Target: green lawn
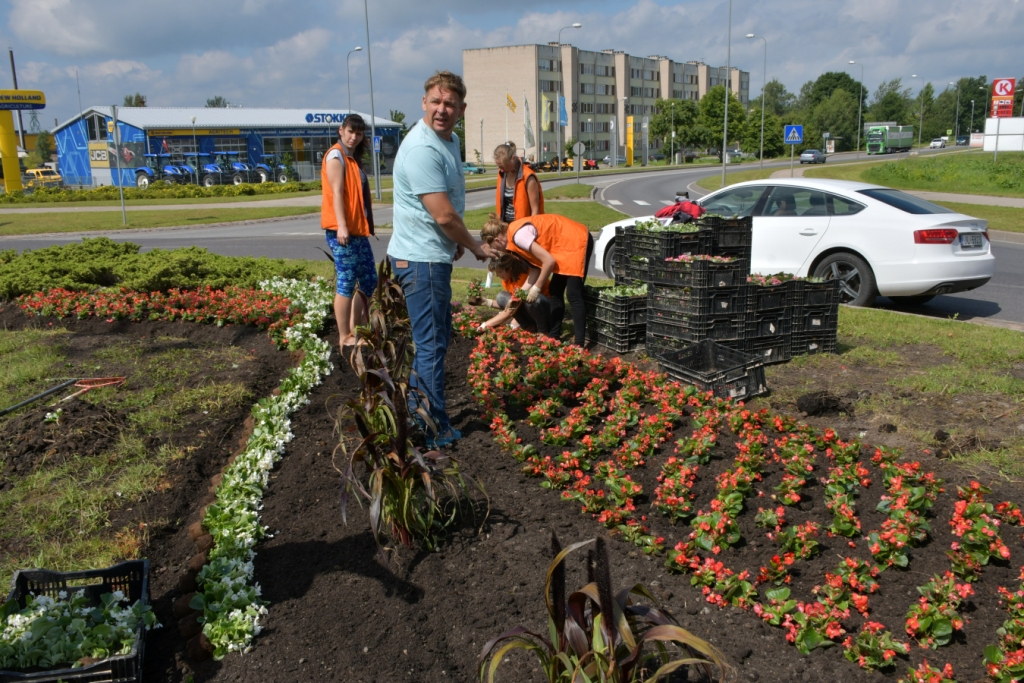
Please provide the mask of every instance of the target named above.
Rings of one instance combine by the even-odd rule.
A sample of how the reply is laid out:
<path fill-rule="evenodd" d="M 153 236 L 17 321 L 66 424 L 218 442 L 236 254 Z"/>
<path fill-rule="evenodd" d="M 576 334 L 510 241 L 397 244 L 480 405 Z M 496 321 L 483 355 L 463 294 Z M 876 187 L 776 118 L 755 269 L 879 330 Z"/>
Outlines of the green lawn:
<path fill-rule="evenodd" d="M 0 236 L 145 228 L 192 225 L 251 220 L 267 218 L 306 215 L 320 212 L 320 207 L 283 207 L 231 209 L 218 209 L 214 207 L 207 209 L 184 210 L 134 211 L 128 212 L 128 226 L 123 226 L 121 212 L 113 211 L 96 212 L 0 214 Z"/>
<path fill-rule="evenodd" d="M 1024 210 L 1019 208 L 948 202 L 936 202 L 939 204 L 958 212 L 988 221 L 988 228 L 994 230 L 1020 233 L 1024 233 Z"/>
<path fill-rule="evenodd" d="M 564 202 L 553 201 L 545 203 L 545 213 L 559 214 L 586 225 L 592 230 L 599 229 L 609 223 L 624 219 L 626 215 L 605 206 L 597 202 L 587 201 L 570 201 Z M 465 225 L 471 230 L 477 230 L 481 229 L 494 209 L 489 207 L 465 212 Z"/>
<path fill-rule="evenodd" d="M 314 196 L 319 197 L 321 191 L 308 191 L 259 195 L 245 195 L 221 197 L 177 198 L 126 199 L 126 206 L 130 208 L 138 206 L 157 205 L 204 204 L 227 204 L 243 202 L 256 202 Z M 120 206 L 120 200 L 96 200 L 92 201 L 10 204 L 3 204 L 0 208 L 7 209 L 28 209 L 67 208 L 107 206 Z"/>
<path fill-rule="evenodd" d="M 763 169 L 758 168 L 739 171 L 727 172 L 727 184 L 729 185 L 746 181 L 764 179 L 770 177 L 772 173 L 780 169 L 777 168 Z M 720 173 L 701 179 L 697 182 L 698 186 L 710 191 L 720 189 L 722 186 Z"/>

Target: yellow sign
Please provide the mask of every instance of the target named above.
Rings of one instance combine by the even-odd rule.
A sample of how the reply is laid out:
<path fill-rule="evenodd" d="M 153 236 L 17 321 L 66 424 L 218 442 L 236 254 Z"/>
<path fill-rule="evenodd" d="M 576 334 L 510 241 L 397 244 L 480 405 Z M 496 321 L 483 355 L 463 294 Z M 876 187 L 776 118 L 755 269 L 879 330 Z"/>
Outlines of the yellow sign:
<path fill-rule="evenodd" d="M 634 139 L 634 117 L 629 115 L 626 119 L 626 139 L 625 162 L 626 166 L 633 166 Z"/>
<path fill-rule="evenodd" d="M 112 120 L 107 122 L 107 129 L 108 133 L 113 133 L 114 129 L 114 124 Z"/>
<path fill-rule="evenodd" d="M 46 103 L 45 96 L 42 91 L 34 90 L 0 90 L 0 110 L 20 110 L 43 109 Z"/>
<path fill-rule="evenodd" d="M 509 109 L 514 113 L 516 110 L 517 106 L 515 102 L 508 93 L 506 96 L 506 103 Z"/>
<path fill-rule="evenodd" d="M 186 128 L 184 129 L 172 129 L 150 130 L 147 132 L 150 137 L 171 137 L 175 136 L 210 135 L 240 135 L 240 129 L 198 129 Z"/>
<path fill-rule="evenodd" d="M 91 168 L 110 169 L 108 143 L 104 142 L 88 142 L 89 162 Z"/>

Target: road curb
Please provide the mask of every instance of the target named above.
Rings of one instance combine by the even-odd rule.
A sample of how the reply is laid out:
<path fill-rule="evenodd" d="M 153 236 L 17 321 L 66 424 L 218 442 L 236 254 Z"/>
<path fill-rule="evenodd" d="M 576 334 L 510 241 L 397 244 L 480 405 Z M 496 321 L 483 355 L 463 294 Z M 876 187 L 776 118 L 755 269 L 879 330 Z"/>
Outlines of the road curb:
<path fill-rule="evenodd" d="M 318 218 L 319 214 L 315 211 L 307 214 L 299 214 L 295 215 L 213 223 L 206 223 L 177 226 L 166 226 L 147 228 L 137 228 L 127 227 L 96 231 L 76 231 L 49 233 L 36 233 L 20 235 L 3 235 L 4 240 L 30 239 L 64 237 L 70 236 L 77 237 L 97 237 L 128 233 L 145 233 L 208 228 L 213 227 L 242 226 L 246 225 L 279 222 L 307 218 Z"/>
<path fill-rule="evenodd" d="M 969 320 L 963 320 L 951 317 L 942 317 L 892 309 L 877 308 L 873 310 L 879 310 L 899 315 L 910 316 L 933 320 L 947 321 L 956 323 L 981 325 L 1006 329 L 1019 332 L 1024 332 L 1024 324 L 1006 320 L 989 318 L 977 318 Z M 843 304 L 843 306 L 850 308 L 858 308 L 850 306 Z"/>
<path fill-rule="evenodd" d="M 990 241 L 995 242 L 999 242 L 1020 244 L 1024 244 L 1024 233 L 1019 233 L 994 230 L 988 230 Z"/>

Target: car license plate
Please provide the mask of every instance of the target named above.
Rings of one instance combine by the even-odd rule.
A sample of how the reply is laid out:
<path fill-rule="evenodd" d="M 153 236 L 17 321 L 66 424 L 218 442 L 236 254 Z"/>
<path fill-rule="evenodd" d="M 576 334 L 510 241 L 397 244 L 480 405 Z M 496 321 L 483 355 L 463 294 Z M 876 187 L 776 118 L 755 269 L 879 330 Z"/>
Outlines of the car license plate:
<path fill-rule="evenodd" d="M 964 233 L 960 235 L 961 248 L 968 249 L 981 248 L 983 245 L 983 236 L 979 233 Z"/>

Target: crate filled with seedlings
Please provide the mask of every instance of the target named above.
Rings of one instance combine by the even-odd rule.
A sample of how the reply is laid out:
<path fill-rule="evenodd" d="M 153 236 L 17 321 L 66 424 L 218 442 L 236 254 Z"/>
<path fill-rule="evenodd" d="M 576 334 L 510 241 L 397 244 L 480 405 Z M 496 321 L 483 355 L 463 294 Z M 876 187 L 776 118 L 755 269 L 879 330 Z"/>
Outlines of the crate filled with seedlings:
<path fill-rule="evenodd" d="M 590 343 L 595 343 L 617 353 L 626 353 L 644 348 L 646 336 L 646 327 L 645 323 L 622 325 L 587 317 L 586 339 Z"/>
<path fill-rule="evenodd" d="M 647 298 L 648 288 L 646 284 L 638 285 L 621 285 L 613 287 L 585 287 L 584 296 L 588 318 L 624 326 L 645 323 L 647 314 Z"/>
<path fill-rule="evenodd" d="M 753 222 L 751 217 L 739 217 L 727 218 L 719 215 L 705 214 L 695 221 L 701 230 L 702 240 L 701 253 L 713 255 L 728 255 L 741 259 L 750 259 L 751 255 Z"/>
<path fill-rule="evenodd" d="M 644 221 L 638 221 L 634 226 L 623 229 L 629 254 L 647 258 L 651 262 L 681 255 L 700 253 L 702 241 L 699 226 L 691 222 L 684 223 L 680 222 L 663 224 L 655 218 Z"/>
<path fill-rule="evenodd" d="M 38 569 L 21 570 L 15 573 L 7 602 L 0 609 L 0 682 L 29 681 L 33 683 L 54 683 L 61 681 L 80 683 L 141 683 L 146 630 L 158 625 L 148 602 L 148 560 L 126 561 L 106 569 L 71 572 L 60 572 Z"/>

